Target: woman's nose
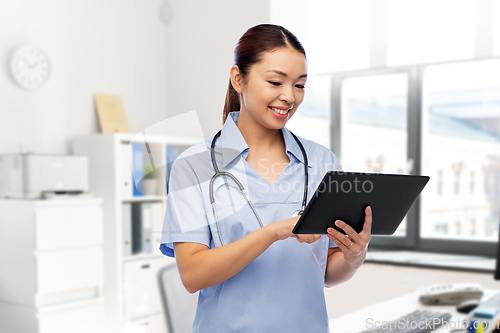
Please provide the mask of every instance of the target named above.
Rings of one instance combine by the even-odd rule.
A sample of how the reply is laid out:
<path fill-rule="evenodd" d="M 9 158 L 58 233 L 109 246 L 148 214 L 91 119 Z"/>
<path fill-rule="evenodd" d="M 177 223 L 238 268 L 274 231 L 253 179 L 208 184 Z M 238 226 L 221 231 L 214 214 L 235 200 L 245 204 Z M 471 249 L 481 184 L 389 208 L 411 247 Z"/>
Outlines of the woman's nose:
<path fill-rule="evenodd" d="M 286 102 L 289 104 L 293 103 L 295 100 L 293 89 L 292 87 L 286 87 L 284 86 L 281 94 L 280 97 L 281 100 Z"/>

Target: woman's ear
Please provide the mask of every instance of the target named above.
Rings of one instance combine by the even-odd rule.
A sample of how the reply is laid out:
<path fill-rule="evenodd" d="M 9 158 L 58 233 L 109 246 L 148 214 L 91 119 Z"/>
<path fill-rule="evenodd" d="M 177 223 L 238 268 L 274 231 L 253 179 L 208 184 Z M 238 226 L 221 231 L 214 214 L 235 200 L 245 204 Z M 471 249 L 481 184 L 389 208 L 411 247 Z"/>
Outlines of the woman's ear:
<path fill-rule="evenodd" d="M 239 68 L 236 64 L 231 67 L 230 74 L 231 83 L 233 87 L 238 93 L 242 93 L 243 91 L 243 86 L 242 88 L 243 83 L 243 79 L 240 74 Z"/>

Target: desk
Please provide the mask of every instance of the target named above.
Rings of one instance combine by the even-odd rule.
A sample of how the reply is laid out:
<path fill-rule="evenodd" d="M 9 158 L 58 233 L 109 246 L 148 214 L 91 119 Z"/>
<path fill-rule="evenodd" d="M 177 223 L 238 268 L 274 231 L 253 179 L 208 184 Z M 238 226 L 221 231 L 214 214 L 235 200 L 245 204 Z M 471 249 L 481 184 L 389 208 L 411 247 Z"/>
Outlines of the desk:
<path fill-rule="evenodd" d="M 448 306 L 444 305 L 438 306 L 434 306 L 422 305 L 418 300 L 422 290 L 418 290 L 396 298 L 367 307 L 361 309 L 330 321 L 330 333 L 358 333 L 373 327 L 367 325 L 376 321 L 382 322 L 385 321 L 389 322 L 413 311 L 419 309 L 451 313 L 452 317 L 449 321 L 451 328 L 457 328 L 460 322 L 469 318 L 468 314 L 457 313 L 456 306 L 452 305 Z M 431 332 L 434 333 L 441 333 L 450 332 L 450 328 L 441 327 Z M 497 290 L 488 290 L 485 290 L 484 299 L 491 297 Z M 451 326 L 453 322 L 456 326 Z"/>

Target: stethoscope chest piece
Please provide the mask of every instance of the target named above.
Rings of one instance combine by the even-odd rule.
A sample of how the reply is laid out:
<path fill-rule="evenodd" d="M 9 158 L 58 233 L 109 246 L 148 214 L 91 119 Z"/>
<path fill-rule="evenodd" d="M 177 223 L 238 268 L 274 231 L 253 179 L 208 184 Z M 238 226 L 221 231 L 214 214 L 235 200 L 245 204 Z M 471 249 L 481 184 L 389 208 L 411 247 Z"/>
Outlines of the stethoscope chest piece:
<path fill-rule="evenodd" d="M 292 217 L 296 217 L 301 215 L 303 214 L 303 210 L 297 210 L 292 213 Z"/>

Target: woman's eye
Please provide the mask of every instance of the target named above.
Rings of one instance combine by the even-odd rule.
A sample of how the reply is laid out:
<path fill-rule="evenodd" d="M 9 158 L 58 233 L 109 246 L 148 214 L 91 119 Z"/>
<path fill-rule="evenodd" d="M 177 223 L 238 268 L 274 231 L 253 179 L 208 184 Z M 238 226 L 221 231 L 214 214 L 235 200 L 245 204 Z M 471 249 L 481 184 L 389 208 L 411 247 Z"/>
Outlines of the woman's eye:
<path fill-rule="evenodd" d="M 282 84 L 280 82 L 268 81 L 271 85 L 276 86 L 278 86 Z"/>
<path fill-rule="evenodd" d="M 296 85 L 296 87 L 301 89 L 305 89 L 305 86 L 303 85 Z"/>

